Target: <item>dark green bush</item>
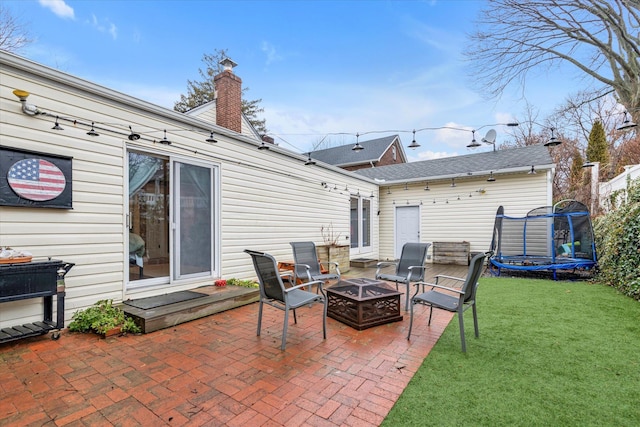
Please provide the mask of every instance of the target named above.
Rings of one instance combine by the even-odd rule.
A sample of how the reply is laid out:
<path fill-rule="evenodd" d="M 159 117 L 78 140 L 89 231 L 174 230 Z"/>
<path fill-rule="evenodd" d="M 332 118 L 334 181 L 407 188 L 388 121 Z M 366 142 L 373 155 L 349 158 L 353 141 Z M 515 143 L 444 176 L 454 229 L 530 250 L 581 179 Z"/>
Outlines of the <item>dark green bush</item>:
<path fill-rule="evenodd" d="M 637 179 L 630 184 L 627 191 L 627 202 L 618 208 L 594 220 L 594 228 L 599 268 L 598 280 L 605 284 L 615 287 L 622 293 L 640 301 L 640 180 Z"/>
<path fill-rule="evenodd" d="M 69 325 L 69 330 L 73 332 L 95 332 L 99 334 L 104 334 L 117 326 L 121 326 L 121 332 L 126 333 L 139 333 L 140 329 L 130 317 L 126 316 L 124 312 L 121 308 L 114 306 L 112 300 L 100 300 L 93 305 L 83 310 L 76 311 L 73 315 L 72 321 Z"/>

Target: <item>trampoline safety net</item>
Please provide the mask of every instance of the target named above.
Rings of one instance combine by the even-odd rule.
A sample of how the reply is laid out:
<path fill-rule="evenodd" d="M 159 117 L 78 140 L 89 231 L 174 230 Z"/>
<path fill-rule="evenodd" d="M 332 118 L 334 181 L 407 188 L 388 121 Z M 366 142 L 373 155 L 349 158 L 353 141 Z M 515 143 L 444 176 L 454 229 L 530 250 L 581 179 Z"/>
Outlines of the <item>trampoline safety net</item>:
<path fill-rule="evenodd" d="M 495 252 L 490 264 L 497 269 L 498 275 L 501 268 L 521 270 L 552 270 L 555 277 L 555 271 L 561 269 L 588 269 L 597 264 L 594 236 L 589 212 L 585 205 L 575 200 L 565 200 L 550 206 L 539 207 L 530 211 L 523 217 L 510 217 L 504 214 L 504 209 L 501 205 L 496 213 L 491 250 Z"/>

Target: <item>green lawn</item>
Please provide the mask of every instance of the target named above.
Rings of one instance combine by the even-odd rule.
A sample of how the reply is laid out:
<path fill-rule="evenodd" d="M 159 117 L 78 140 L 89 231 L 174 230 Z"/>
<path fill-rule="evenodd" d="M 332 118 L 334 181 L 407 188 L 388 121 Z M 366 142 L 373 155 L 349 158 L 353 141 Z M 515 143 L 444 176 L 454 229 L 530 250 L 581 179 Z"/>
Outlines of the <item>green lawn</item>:
<path fill-rule="evenodd" d="M 571 426 L 640 426 L 640 303 L 617 293 L 613 288 L 589 283 L 512 278 L 486 278 L 481 278 L 478 293 L 479 340 L 474 337 L 471 310 L 465 312 L 465 328 L 467 332 L 467 354 L 461 352 L 457 318 L 453 319 L 385 420 L 383 426 L 469 425 L 506 426 L 518 425 Z M 419 305 L 415 310 L 427 310 Z M 416 324 L 414 328 L 428 326 Z"/>

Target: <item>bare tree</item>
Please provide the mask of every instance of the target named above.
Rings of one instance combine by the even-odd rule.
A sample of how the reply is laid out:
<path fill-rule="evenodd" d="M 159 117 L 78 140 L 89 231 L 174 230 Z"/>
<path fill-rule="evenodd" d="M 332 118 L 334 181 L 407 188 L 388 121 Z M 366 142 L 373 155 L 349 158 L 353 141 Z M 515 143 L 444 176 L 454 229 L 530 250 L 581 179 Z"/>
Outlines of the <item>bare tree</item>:
<path fill-rule="evenodd" d="M 482 11 L 478 23 L 478 29 L 470 35 L 471 44 L 465 53 L 473 62 L 471 73 L 491 96 L 499 96 L 511 83 L 519 82 L 524 92 L 526 76 L 529 71 L 542 66 L 552 67 L 562 62 L 570 63 L 583 73 L 601 83 L 599 95 L 614 91 L 618 101 L 626 108 L 637 122 L 640 116 L 640 0 L 488 0 L 489 6 Z"/>
<path fill-rule="evenodd" d="M 0 50 L 11 52 L 17 52 L 32 41 L 29 34 L 28 30 L 25 25 L 16 18 L 6 6 L 0 3 Z"/>

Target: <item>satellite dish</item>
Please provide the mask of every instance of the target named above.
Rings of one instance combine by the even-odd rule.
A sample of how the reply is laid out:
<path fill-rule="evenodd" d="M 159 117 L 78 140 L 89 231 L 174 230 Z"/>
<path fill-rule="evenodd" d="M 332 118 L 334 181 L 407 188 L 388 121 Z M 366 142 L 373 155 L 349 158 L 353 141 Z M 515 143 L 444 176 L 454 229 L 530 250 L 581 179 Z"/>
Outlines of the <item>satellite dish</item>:
<path fill-rule="evenodd" d="M 495 130 L 494 129 L 490 129 L 487 133 L 485 137 L 483 138 L 482 139 L 483 142 L 489 144 L 495 144 L 495 142 L 497 134 Z"/>

